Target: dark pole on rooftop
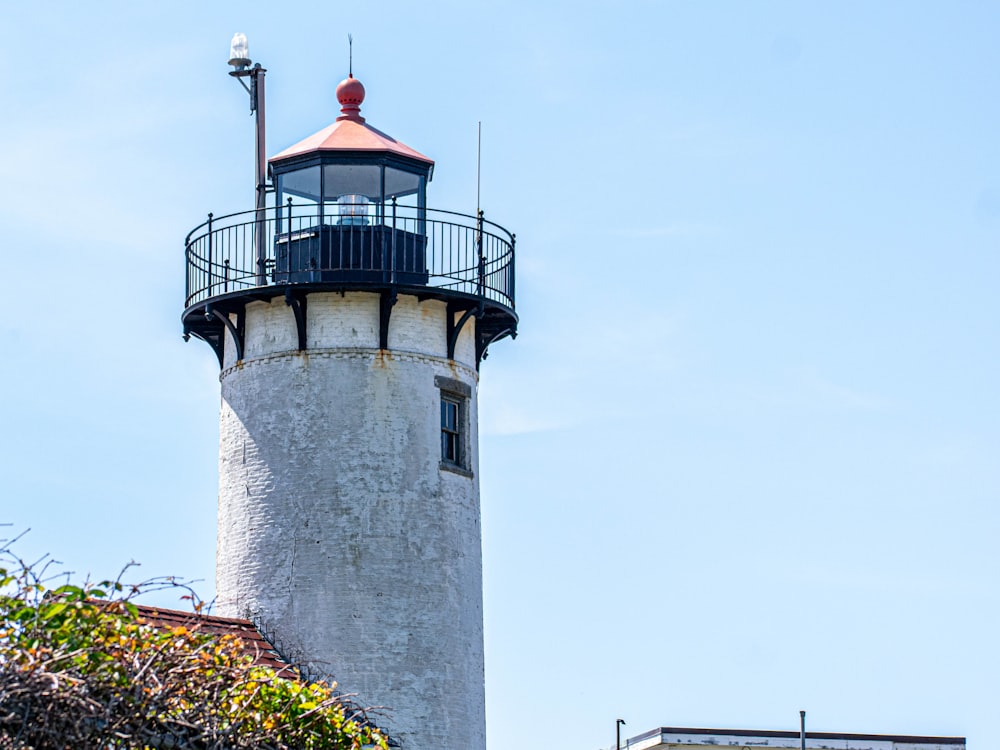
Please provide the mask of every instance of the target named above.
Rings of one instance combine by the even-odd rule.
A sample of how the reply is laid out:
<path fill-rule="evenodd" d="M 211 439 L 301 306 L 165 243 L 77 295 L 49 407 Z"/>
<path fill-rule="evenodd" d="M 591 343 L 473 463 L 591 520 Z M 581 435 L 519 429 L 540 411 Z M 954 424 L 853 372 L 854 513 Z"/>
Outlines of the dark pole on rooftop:
<path fill-rule="evenodd" d="M 622 719 L 616 719 L 616 750 L 621 750 L 621 736 L 620 732 L 621 726 L 627 723 Z"/>
<path fill-rule="evenodd" d="M 806 710 L 800 710 L 800 734 L 801 750 L 806 750 L 806 737 L 805 722 Z"/>

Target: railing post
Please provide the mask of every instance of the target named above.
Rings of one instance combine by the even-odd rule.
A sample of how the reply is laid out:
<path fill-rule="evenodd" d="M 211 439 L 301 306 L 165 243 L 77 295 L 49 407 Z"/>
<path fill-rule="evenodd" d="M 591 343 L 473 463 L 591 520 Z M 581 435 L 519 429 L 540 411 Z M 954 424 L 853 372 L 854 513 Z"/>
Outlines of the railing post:
<path fill-rule="evenodd" d="M 223 284 L 224 288 L 224 293 L 229 291 L 230 262 L 227 257 L 224 261 L 224 280 Z"/>
<path fill-rule="evenodd" d="M 476 242 L 478 258 L 478 275 L 477 292 L 480 297 L 484 297 L 485 287 L 485 260 L 483 252 L 483 231 L 484 213 L 480 208 L 477 218 L 477 229 Z"/>
<path fill-rule="evenodd" d="M 397 198 L 393 195 L 392 204 L 392 223 L 391 246 L 391 283 L 395 284 L 397 280 L 396 244 L 397 234 L 396 228 L 397 220 Z"/>
<path fill-rule="evenodd" d="M 192 275 L 193 271 L 192 267 L 191 258 L 190 241 L 188 236 L 185 243 L 185 308 L 190 304 L 192 293 Z"/>
<path fill-rule="evenodd" d="M 207 224 L 207 241 L 208 245 L 207 252 L 207 266 L 208 274 L 207 287 L 208 297 L 212 296 L 212 288 L 214 284 L 213 277 L 213 229 L 212 227 L 213 213 L 209 212 Z"/>
<path fill-rule="evenodd" d="M 276 274 L 280 270 L 285 274 L 283 278 L 287 281 L 292 277 L 288 275 L 290 273 L 292 261 L 293 205 L 293 199 L 290 195 L 287 200 L 286 226 L 284 227 L 285 241 L 281 248 L 277 243 L 277 237 L 274 251 L 275 257 L 275 270 Z M 280 221 L 281 207 L 276 205 L 276 212 Z M 279 259 L 279 255 L 284 255 L 283 259 Z M 278 232 L 281 233 L 281 227 Z"/>
<path fill-rule="evenodd" d="M 266 285 L 266 263 L 267 251 L 265 239 L 266 213 L 266 209 L 262 208 L 258 208 L 256 212 L 256 217 L 254 231 L 254 241 L 257 271 L 256 286 L 262 286 Z"/>
<path fill-rule="evenodd" d="M 508 285 L 509 291 L 508 298 L 512 309 L 515 304 L 515 281 L 516 277 L 515 268 L 515 261 L 516 255 L 515 251 L 516 239 L 516 234 L 511 233 L 510 260 L 508 267 Z"/>

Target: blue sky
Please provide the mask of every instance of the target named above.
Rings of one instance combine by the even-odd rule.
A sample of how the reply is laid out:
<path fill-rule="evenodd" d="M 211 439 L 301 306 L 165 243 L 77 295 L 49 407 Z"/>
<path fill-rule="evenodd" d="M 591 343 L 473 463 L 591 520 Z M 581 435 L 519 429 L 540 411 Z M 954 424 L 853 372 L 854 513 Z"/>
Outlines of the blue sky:
<path fill-rule="evenodd" d="M 599 748 L 614 741 L 614 719 L 625 718 L 629 736 L 660 725 L 795 729 L 801 707 L 815 730 L 968 735 L 972 746 L 985 746 L 1000 695 L 998 510 L 1000 261 L 1000 6 L 989 3 L 717 2 L 328 4 L 60 3 L 6 8 L 0 26 L 0 125 L 6 177 L 0 185 L 6 294 L 0 295 L 2 519 L 31 532 L 21 545 L 27 556 L 50 552 L 78 575 L 109 576 L 134 558 L 144 574 L 200 578 L 203 596 L 213 596 L 219 369 L 208 346 L 180 340 L 184 235 L 205 216 L 253 207 L 253 126 L 244 92 L 226 75 L 229 38 L 243 30 L 253 58 L 268 67 L 268 152 L 273 154 L 329 123 L 338 114 L 333 87 L 347 72 L 346 34 L 354 34 L 354 70 L 369 92 L 362 111 L 369 122 L 437 160 L 429 204 L 470 213 L 475 209 L 476 122 L 483 121 L 483 205 L 488 217 L 517 233 L 519 338 L 495 346 L 482 371 L 480 394 L 489 747 Z"/>

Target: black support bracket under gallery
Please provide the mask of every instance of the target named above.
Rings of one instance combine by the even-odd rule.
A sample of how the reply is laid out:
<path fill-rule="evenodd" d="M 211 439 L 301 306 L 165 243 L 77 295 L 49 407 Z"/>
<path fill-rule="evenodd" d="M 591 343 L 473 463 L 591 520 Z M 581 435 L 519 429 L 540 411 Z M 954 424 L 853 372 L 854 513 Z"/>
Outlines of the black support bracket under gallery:
<path fill-rule="evenodd" d="M 388 339 L 389 323 L 393 306 L 396 304 L 398 297 L 396 287 L 380 293 L 379 339 L 379 348 L 383 350 L 388 349 Z"/>
<path fill-rule="evenodd" d="M 292 310 L 295 320 L 296 325 L 298 350 L 303 351 L 307 349 L 307 294 L 293 292 L 291 288 L 285 289 L 285 302 Z"/>
<path fill-rule="evenodd" d="M 205 318 L 208 319 L 214 318 L 220 321 L 226 328 L 232 337 L 236 351 L 237 362 L 243 360 L 244 348 L 243 331 L 245 324 L 242 319 L 242 315 L 238 314 L 238 321 L 239 325 L 234 324 L 228 315 L 212 308 L 210 304 L 205 306 Z M 219 358 L 220 366 L 224 364 L 224 337 L 220 339 L 216 352 Z"/>
<path fill-rule="evenodd" d="M 462 329 L 471 317 L 481 317 L 483 310 L 482 304 L 465 310 L 456 324 L 454 316 L 464 308 L 450 302 L 447 307 L 446 321 L 447 359 L 455 359 L 455 350 L 458 338 Z"/>

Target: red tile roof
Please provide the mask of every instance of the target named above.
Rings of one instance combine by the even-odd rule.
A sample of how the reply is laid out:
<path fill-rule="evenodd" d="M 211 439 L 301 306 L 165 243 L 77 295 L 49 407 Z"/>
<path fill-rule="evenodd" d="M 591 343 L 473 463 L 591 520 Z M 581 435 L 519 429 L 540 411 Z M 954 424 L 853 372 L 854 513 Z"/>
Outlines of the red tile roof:
<path fill-rule="evenodd" d="M 154 627 L 164 629 L 182 626 L 215 636 L 233 635 L 240 639 L 244 653 L 253 657 L 255 664 L 272 668 L 278 672 L 290 672 L 284 676 L 298 676 L 297 670 L 283 659 L 267 641 L 250 621 L 240 618 L 230 618 L 162 608 L 145 605 L 137 605 L 140 620 Z"/>
<path fill-rule="evenodd" d="M 365 123 L 349 120 L 343 120 L 335 122 L 313 135 L 286 149 L 269 160 L 273 163 L 315 152 L 343 151 L 348 152 L 378 152 L 394 154 L 433 165 L 433 160 Z"/>

